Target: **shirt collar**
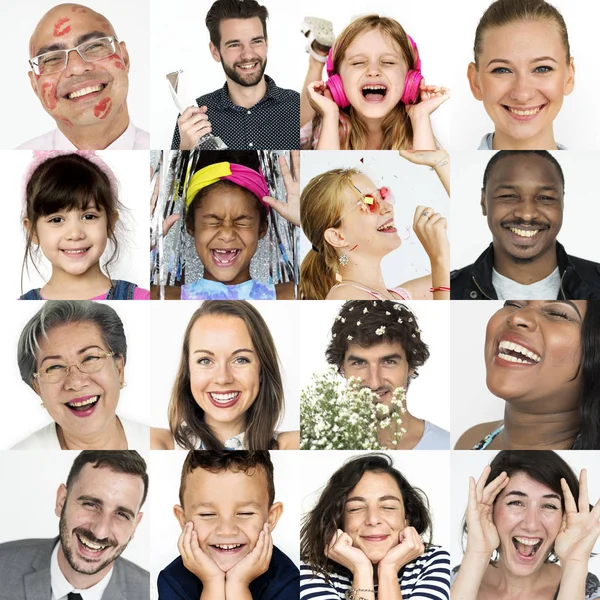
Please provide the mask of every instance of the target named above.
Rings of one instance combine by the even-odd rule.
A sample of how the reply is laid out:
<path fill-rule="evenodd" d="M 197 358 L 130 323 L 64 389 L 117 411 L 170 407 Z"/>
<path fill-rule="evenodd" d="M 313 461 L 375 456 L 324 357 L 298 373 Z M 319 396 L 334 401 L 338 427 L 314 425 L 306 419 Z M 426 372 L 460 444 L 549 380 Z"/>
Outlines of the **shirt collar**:
<path fill-rule="evenodd" d="M 53 596 L 56 600 L 61 600 L 67 597 L 69 593 L 74 591 L 80 594 L 84 600 L 102 600 L 102 596 L 110 581 L 113 571 L 112 567 L 103 579 L 93 586 L 84 590 L 79 590 L 73 587 L 66 578 L 60 568 L 58 561 L 58 552 L 60 541 L 54 547 L 51 557 L 50 571 L 51 577 L 51 585 Z"/>
<path fill-rule="evenodd" d="M 131 120 L 130 120 L 127 128 L 123 133 L 106 148 L 106 150 L 130 150 L 134 148 L 134 146 L 136 135 L 136 129 Z M 54 133 L 54 139 L 52 145 L 53 149 L 62 150 L 69 150 L 76 151 L 77 149 L 75 145 L 57 128 Z"/>
<path fill-rule="evenodd" d="M 265 94 L 254 106 L 256 106 L 270 99 L 276 102 L 280 101 L 280 91 L 273 79 L 266 75 L 264 75 L 267 86 L 267 90 Z M 222 108 L 227 108 L 232 109 L 239 108 L 238 105 L 234 104 L 231 99 L 228 92 L 228 85 L 227 81 L 220 90 L 219 97 L 219 101 Z"/>

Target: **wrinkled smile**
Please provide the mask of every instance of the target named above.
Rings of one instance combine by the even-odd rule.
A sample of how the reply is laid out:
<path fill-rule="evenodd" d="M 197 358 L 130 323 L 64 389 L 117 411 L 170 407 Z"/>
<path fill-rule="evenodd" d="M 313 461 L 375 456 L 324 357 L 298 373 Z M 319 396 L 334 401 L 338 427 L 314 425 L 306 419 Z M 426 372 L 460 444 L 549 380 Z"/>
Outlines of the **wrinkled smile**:
<path fill-rule="evenodd" d="M 85 96 L 94 93 L 100 92 L 105 88 L 107 84 L 100 84 L 92 86 L 86 87 L 66 95 L 67 99 L 71 100 Z"/>
<path fill-rule="evenodd" d="M 93 542 L 78 532 L 76 535 L 80 543 L 87 549 L 93 552 L 100 552 L 104 550 L 110 546 L 110 544 L 104 544 L 104 545 Z"/>

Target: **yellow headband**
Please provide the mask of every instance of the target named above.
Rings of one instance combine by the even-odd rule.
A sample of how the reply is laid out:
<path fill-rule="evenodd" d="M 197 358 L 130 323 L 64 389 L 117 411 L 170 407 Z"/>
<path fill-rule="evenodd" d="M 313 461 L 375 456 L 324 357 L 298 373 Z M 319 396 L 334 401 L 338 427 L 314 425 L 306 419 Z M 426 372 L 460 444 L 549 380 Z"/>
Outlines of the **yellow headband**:
<path fill-rule="evenodd" d="M 186 193 L 186 207 L 189 207 L 196 195 L 200 190 L 221 180 L 221 178 L 232 175 L 231 167 L 229 162 L 220 162 L 205 167 L 195 173 L 192 177 Z"/>

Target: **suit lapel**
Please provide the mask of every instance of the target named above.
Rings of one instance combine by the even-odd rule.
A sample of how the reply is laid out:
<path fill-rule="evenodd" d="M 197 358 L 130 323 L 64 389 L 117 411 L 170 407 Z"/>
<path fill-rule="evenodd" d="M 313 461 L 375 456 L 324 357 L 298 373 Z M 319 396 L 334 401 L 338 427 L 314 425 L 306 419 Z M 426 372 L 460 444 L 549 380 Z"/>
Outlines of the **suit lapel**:
<path fill-rule="evenodd" d="M 50 562 L 52 551 L 58 540 L 56 537 L 54 540 L 48 540 L 48 543 L 41 547 L 34 560 L 32 566 L 35 571 L 24 576 L 26 600 L 51 600 L 51 585 Z"/>

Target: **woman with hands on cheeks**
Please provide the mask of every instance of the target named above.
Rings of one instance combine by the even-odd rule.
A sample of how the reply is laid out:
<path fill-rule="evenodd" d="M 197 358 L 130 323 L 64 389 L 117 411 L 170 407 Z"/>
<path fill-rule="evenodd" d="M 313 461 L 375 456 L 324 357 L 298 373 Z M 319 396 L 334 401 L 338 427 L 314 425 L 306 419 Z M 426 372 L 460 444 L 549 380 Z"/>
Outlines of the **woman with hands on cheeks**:
<path fill-rule="evenodd" d="M 301 531 L 301 558 L 300 597 L 313 600 L 407 600 L 423 600 L 427 598 L 449 598 L 449 554 L 440 547 L 431 544 L 432 523 L 425 494 L 417 488 L 412 487 L 403 475 L 393 467 L 392 459 L 384 453 L 369 453 L 350 459 L 332 475 L 314 508 L 305 516 Z"/>
<path fill-rule="evenodd" d="M 466 538 L 466 551 L 461 565 L 453 570 L 452 600 L 502 600 L 517 597 L 522 600 L 598 600 L 600 596 L 600 582 L 596 576 L 588 572 L 588 561 L 600 532 L 600 500 L 592 508 L 588 501 L 587 471 L 583 469 L 578 480 L 570 466 L 554 451 L 501 451 L 485 469 L 477 482 L 470 476 L 468 505 L 462 531 Z"/>

